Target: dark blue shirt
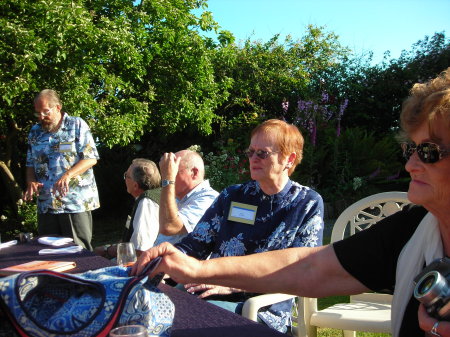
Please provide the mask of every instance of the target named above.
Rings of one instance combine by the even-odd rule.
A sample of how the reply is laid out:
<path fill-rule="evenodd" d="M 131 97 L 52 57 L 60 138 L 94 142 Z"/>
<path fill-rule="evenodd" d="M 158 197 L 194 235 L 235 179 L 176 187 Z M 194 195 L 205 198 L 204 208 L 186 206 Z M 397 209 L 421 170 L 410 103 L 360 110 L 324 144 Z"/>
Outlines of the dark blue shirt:
<path fill-rule="evenodd" d="M 311 189 L 289 180 L 281 192 L 274 195 L 267 195 L 262 191 L 258 182 L 252 181 L 242 184 L 234 185 L 224 189 L 200 220 L 193 231 L 180 241 L 176 246 L 187 254 L 200 259 L 214 258 L 225 256 L 239 256 L 268 251 L 303 246 L 312 247 L 322 245 L 322 239 L 324 226 L 323 219 L 323 201 L 320 195 Z M 267 310 L 261 311 L 257 314 L 266 324 L 282 332 L 286 332 L 291 320 L 291 313 L 292 301 L 288 300 L 273 305 Z M 232 202 L 253 206 L 257 206 L 255 219 L 253 225 L 228 219 Z"/>
<path fill-rule="evenodd" d="M 252 181 L 243 184 L 235 185 L 225 188 L 200 220 L 192 233 L 191 233 L 176 245 L 187 254 L 200 259 L 212 258 L 224 256 L 239 256 L 268 251 L 300 246 L 314 247 L 322 244 L 323 226 L 323 202 L 321 197 L 318 193 L 311 189 L 289 180 L 281 192 L 274 195 L 266 195 L 261 189 L 258 182 Z M 231 202 L 235 202 L 257 206 L 256 217 L 254 224 L 249 224 L 228 220 Z"/>

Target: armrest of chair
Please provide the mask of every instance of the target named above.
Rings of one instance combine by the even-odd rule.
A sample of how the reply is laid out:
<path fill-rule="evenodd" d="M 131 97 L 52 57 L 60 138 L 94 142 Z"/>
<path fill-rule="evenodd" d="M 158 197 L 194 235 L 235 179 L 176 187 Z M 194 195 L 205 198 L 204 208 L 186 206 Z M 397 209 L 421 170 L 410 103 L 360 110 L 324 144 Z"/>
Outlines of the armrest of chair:
<path fill-rule="evenodd" d="M 242 316 L 247 318 L 256 322 L 257 320 L 257 314 L 259 309 L 265 306 L 281 302 L 285 300 L 291 299 L 296 297 L 295 295 L 291 295 L 279 293 L 274 293 L 270 294 L 265 294 L 253 297 L 245 301 L 243 307 L 242 312 Z"/>
<path fill-rule="evenodd" d="M 376 293 L 363 293 L 359 294 L 350 296 L 350 301 L 351 303 L 358 302 L 368 302 L 384 304 L 392 304 L 392 299 L 393 295 L 388 294 Z"/>

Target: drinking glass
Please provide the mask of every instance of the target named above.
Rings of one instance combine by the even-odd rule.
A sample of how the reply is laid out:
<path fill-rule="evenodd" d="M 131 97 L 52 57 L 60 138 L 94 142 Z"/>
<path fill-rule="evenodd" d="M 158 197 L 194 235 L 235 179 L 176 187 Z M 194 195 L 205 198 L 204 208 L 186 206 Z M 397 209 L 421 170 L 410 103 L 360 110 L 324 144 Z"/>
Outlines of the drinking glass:
<path fill-rule="evenodd" d="M 136 325 L 125 325 L 127 326 L 123 326 L 112 329 L 109 334 L 110 337 L 146 337 L 148 336 L 146 328 L 144 326 Z"/>
<path fill-rule="evenodd" d="M 117 246 L 117 265 L 127 267 L 133 265 L 136 261 L 137 260 L 136 253 L 133 243 L 129 242 L 124 242 L 126 243 L 119 243 Z"/>

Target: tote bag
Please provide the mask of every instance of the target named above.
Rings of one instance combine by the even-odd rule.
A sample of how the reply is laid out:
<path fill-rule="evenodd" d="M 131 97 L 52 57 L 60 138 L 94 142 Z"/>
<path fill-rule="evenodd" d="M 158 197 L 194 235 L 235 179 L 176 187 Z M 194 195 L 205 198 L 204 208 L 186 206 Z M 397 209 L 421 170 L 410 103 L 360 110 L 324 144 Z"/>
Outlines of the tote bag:
<path fill-rule="evenodd" d="M 135 324 L 144 325 L 151 334 L 168 337 L 175 313 L 175 307 L 169 298 L 156 287 L 160 280 L 149 280 L 147 276 L 129 277 L 127 268 L 114 266 L 76 274 L 68 274 L 45 270 L 40 270 L 13 275 L 0 279 L 0 302 L 7 316 L 20 336 L 42 337 L 47 336 L 108 336 L 109 331 L 116 326 Z"/>

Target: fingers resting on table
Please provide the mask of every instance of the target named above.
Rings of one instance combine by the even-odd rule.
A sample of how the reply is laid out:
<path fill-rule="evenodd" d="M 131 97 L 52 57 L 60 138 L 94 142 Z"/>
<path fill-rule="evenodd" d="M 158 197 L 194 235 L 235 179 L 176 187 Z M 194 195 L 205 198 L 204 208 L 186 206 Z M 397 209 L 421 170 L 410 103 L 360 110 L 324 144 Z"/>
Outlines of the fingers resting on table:
<path fill-rule="evenodd" d="M 241 291 L 241 290 L 233 288 L 227 287 L 208 284 L 189 283 L 184 286 L 188 293 L 197 293 L 198 297 L 201 298 L 205 298 L 209 296 L 216 295 L 228 295 L 237 292 Z"/>

